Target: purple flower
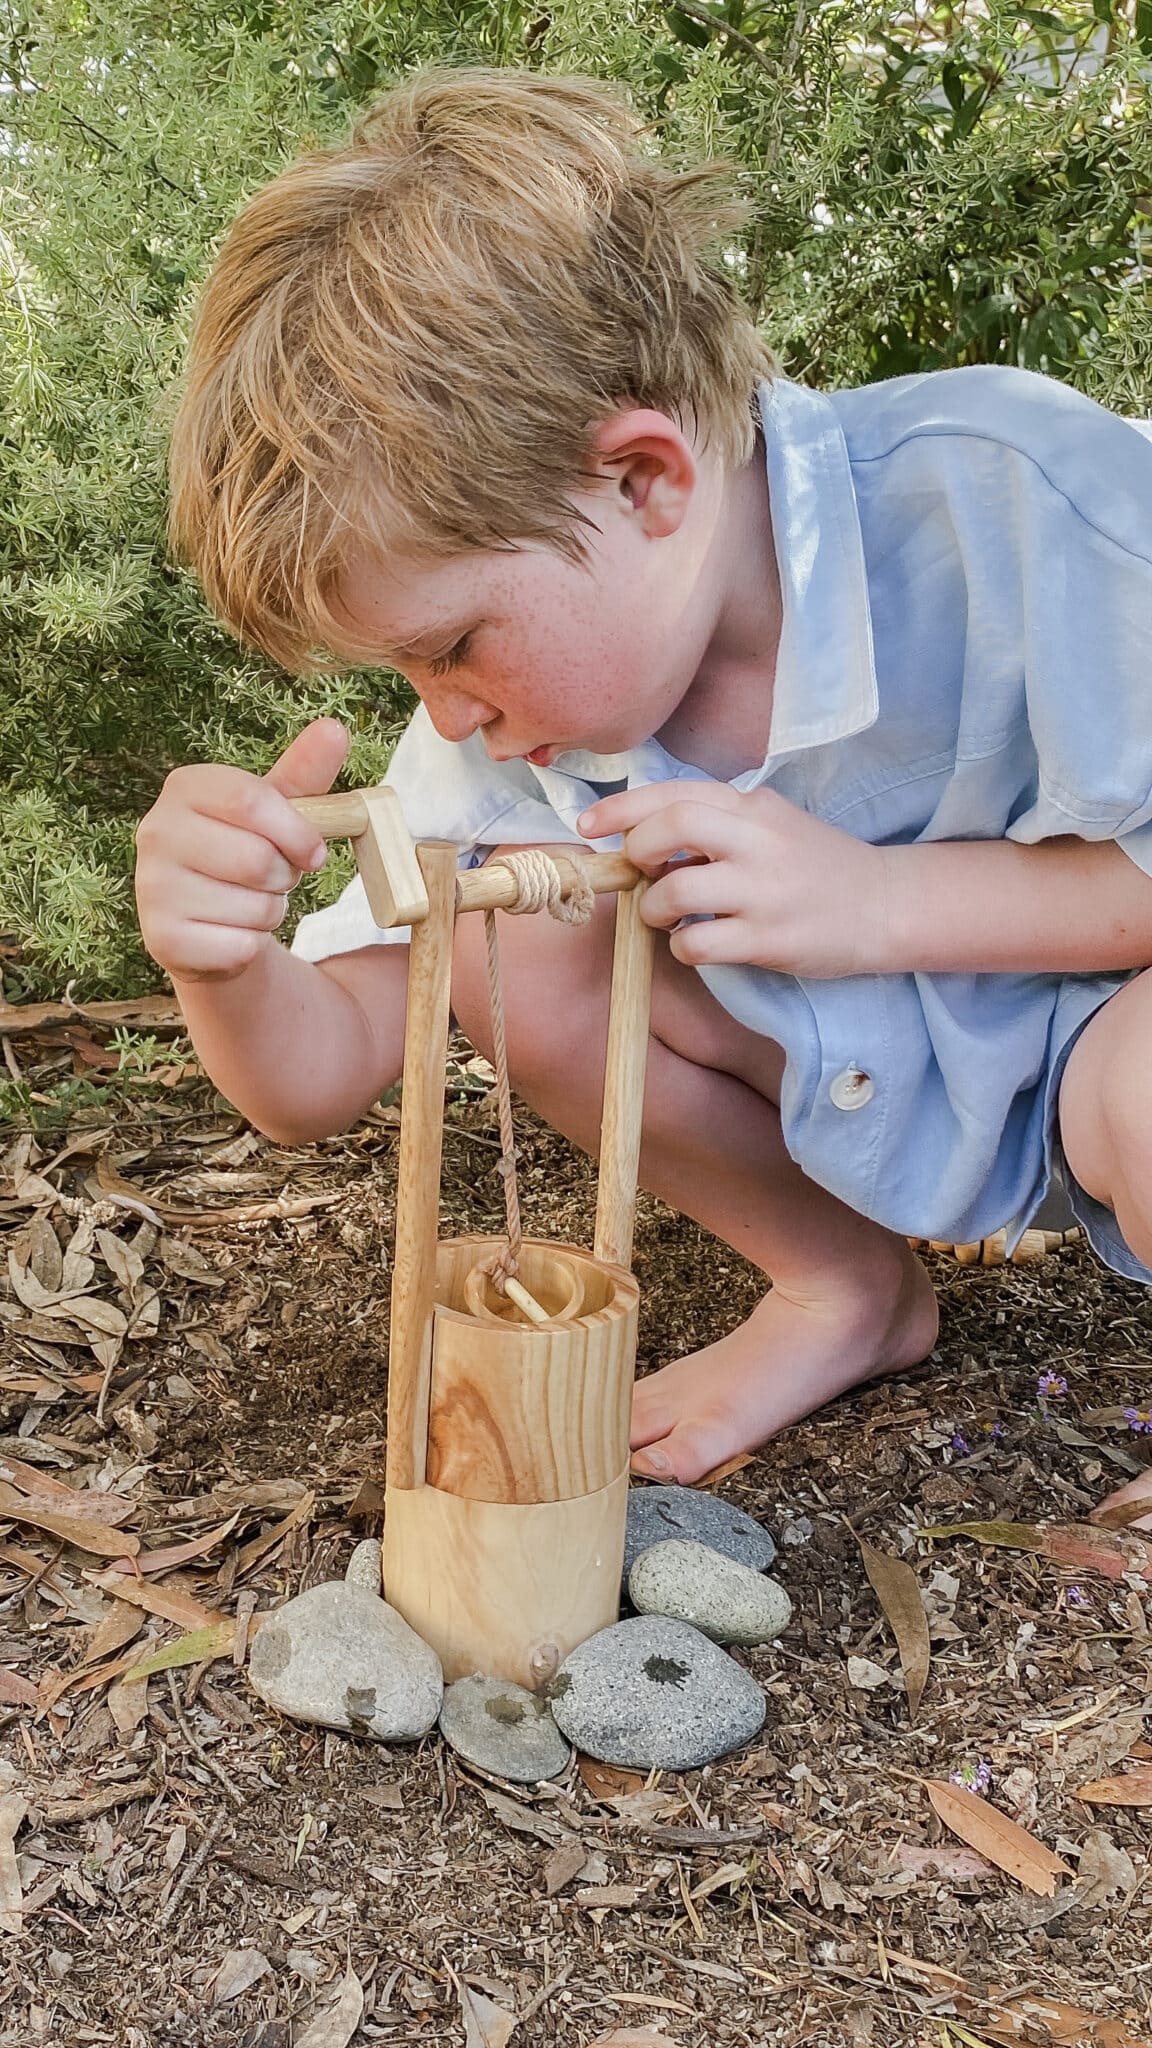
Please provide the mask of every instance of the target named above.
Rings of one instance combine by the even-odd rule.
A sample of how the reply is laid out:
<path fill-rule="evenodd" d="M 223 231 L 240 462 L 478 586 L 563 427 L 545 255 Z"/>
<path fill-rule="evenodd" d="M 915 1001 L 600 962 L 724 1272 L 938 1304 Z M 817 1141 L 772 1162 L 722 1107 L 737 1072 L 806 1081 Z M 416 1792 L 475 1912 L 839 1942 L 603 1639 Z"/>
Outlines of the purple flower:
<path fill-rule="evenodd" d="M 999 1441 L 1005 1436 L 1006 1432 L 1003 1424 L 997 1421 L 990 1426 L 988 1433 L 994 1441 Z"/>
<path fill-rule="evenodd" d="M 1049 1370 L 1039 1376 L 1037 1383 L 1037 1392 L 1043 1397 L 1060 1397 L 1066 1395 L 1068 1391 L 1068 1384 L 1066 1379 Z"/>
<path fill-rule="evenodd" d="M 1090 1606 L 1090 1598 L 1083 1588 L 1078 1585 L 1070 1585 L 1065 1590 L 1065 1600 L 1067 1605 L 1081 1608 Z"/>
<path fill-rule="evenodd" d="M 970 1446 L 962 1434 L 956 1432 L 952 1434 L 951 1443 L 953 1450 L 960 1456 L 970 1456 Z"/>
<path fill-rule="evenodd" d="M 1123 1410 L 1123 1416 L 1134 1432 L 1152 1434 L 1152 1409 L 1140 1409 L 1136 1407 L 1129 1407 Z"/>
<path fill-rule="evenodd" d="M 950 1774 L 950 1782 L 977 1793 L 985 1793 L 990 1785 L 992 1774 L 990 1762 L 982 1760 L 977 1764 L 965 1764 Z"/>

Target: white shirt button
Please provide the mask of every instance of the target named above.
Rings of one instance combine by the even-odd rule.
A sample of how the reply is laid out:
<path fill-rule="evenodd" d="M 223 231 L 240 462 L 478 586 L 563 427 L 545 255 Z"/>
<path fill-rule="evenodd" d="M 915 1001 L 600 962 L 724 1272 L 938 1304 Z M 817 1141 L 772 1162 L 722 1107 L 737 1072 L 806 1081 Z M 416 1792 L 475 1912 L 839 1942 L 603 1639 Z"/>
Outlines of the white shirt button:
<path fill-rule="evenodd" d="M 874 1096 L 875 1087 L 872 1076 L 854 1066 L 850 1066 L 837 1075 L 829 1085 L 829 1094 L 832 1104 L 838 1109 L 844 1111 L 854 1111 L 867 1105 Z"/>

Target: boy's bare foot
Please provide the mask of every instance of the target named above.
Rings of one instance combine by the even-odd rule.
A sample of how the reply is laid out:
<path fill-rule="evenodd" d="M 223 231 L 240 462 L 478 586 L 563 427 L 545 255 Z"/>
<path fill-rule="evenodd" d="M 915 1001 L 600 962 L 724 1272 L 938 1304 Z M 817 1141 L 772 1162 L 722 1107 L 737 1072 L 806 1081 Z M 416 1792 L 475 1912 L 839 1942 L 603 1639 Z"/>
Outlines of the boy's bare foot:
<path fill-rule="evenodd" d="M 917 1364 L 930 1352 L 937 1338 L 938 1316 L 935 1294 L 926 1271 L 911 1250 L 894 1239 L 865 1270 L 848 1274 L 834 1293 L 801 1300 L 773 1286 L 745 1323 L 721 1341 L 639 1380 L 635 1390 L 632 1431 L 633 1471 L 669 1482 L 691 1483 L 740 1452 L 750 1450 L 854 1384 Z"/>
<path fill-rule="evenodd" d="M 1106 1511 L 1140 1501 L 1147 1501 L 1148 1512 L 1136 1520 L 1125 1525 L 1131 1529 L 1152 1531 L 1152 1468 L 1149 1468 L 1109 1495 L 1093 1512 L 1092 1520 L 1100 1518 Z"/>

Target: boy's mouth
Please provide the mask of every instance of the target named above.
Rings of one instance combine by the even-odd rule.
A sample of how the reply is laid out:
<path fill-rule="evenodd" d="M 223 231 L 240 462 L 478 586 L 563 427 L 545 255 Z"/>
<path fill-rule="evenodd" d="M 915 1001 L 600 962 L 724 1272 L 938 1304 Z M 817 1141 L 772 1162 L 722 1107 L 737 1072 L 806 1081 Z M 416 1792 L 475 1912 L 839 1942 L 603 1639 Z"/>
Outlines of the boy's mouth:
<path fill-rule="evenodd" d="M 544 745 L 527 753 L 524 757 L 531 764 L 543 767 L 549 767 L 563 749 L 553 745 Z"/>

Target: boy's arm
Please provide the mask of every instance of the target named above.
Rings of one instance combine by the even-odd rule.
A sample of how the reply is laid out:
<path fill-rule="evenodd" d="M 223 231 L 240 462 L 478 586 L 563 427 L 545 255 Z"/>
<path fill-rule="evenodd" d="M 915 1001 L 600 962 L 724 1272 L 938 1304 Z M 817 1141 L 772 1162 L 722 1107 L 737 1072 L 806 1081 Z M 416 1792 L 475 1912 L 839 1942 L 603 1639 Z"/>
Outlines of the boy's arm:
<path fill-rule="evenodd" d="M 883 935 L 874 972 L 1100 973 L 1152 966 L 1152 880 L 1113 841 L 1091 842 L 1068 836 L 1025 846 L 1008 841 L 949 842 L 880 849 L 884 872 Z"/>
<path fill-rule="evenodd" d="M 376 945 L 317 964 L 303 961 L 272 940 L 241 974 L 226 980 L 183 980 L 173 975 L 173 984 L 201 1062 L 223 1095 L 258 1128 L 282 1144 L 301 1144 L 346 1128 L 399 1077 L 403 1061 L 408 946 L 400 944 Z"/>
<path fill-rule="evenodd" d="M 644 897 L 644 920 L 669 931 L 673 956 L 690 965 L 756 964 L 813 979 L 901 973 L 1107 973 L 1152 965 L 1152 881 L 1117 844 L 1062 837 L 1031 844 L 982 840 L 877 848 L 810 814 L 767 789 L 741 794 L 725 784 L 654 784 L 601 799 L 576 822 L 590 840 L 621 833 L 628 858 L 655 879 Z"/>

